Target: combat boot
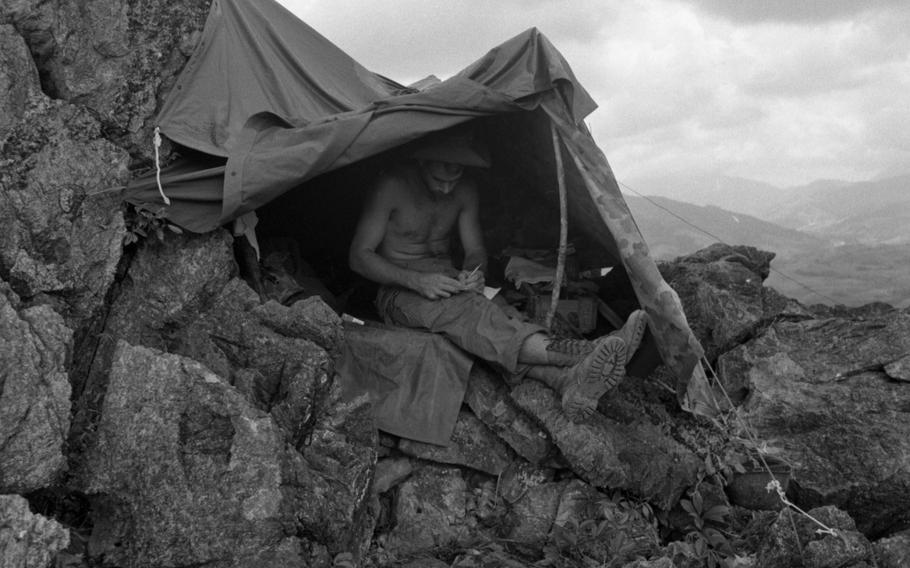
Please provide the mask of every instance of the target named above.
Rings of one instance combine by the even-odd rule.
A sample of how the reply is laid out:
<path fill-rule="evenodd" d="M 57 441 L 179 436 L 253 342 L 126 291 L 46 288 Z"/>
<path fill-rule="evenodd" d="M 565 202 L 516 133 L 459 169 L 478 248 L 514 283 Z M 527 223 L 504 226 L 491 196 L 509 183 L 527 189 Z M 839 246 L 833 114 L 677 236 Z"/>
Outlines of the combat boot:
<path fill-rule="evenodd" d="M 581 339 L 553 339 L 549 341 L 547 348 L 548 364 L 558 366 L 569 366 L 577 364 L 593 351 L 597 345 L 609 337 L 620 337 L 626 345 L 626 354 L 622 364 L 627 365 L 639 347 L 647 328 L 648 318 L 644 310 L 636 310 L 628 318 L 622 328 L 593 341 Z"/>
<path fill-rule="evenodd" d="M 580 422 L 589 418 L 596 410 L 600 397 L 619 383 L 625 375 L 624 369 L 626 357 L 626 348 L 622 339 L 616 335 L 600 339 L 592 351 L 579 362 L 565 370 L 556 389 L 561 396 L 563 412 L 574 422 Z"/>

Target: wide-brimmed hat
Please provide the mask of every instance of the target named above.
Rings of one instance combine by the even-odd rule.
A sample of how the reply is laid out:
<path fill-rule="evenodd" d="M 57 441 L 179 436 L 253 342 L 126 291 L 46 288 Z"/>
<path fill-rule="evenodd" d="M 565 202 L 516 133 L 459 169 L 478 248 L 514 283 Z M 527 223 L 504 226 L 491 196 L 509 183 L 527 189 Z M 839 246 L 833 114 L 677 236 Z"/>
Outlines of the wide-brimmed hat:
<path fill-rule="evenodd" d="M 475 167 L 489 168 L 490 163 L 485 146 L 475 138 L 472 131 L 467 128 L 456 128 L 428 135 L 414 144 L 415 148 L 411 153 L 412 157 L 421 160 L 432 160 Z"/>

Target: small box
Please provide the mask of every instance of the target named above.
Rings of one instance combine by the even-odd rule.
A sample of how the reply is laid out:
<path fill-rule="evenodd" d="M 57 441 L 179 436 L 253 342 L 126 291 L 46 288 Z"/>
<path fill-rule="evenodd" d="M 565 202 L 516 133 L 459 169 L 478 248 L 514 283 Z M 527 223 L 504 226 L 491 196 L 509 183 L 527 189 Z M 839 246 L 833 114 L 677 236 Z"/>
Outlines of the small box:
<path fill-rule="evenodd" d="M 593 297 L 581 296 L 573 299 L 560 299 L 557 308 L 557 313 L 563 317 L 581 333 L 589 333 L 596 328 L 597 308 L 596 301 Z M 551 295 L 534 295 L 529 304 L 529 315 L 536 323 L 544 324 L 551 303 Z"/>

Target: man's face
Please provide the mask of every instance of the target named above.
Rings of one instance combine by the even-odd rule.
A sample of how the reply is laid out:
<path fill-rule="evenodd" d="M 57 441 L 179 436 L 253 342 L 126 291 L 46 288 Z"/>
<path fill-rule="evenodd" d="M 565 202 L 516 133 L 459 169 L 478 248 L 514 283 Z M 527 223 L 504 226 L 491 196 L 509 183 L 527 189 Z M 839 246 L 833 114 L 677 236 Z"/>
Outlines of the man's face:
<path fill-rule="evenodd" d="M 420 163 L 422 175 L 427 186 L 432 193 L 447 195 L 454 190 L 463 173 L 463 165 L 439 161 L 424 161 Z"/>

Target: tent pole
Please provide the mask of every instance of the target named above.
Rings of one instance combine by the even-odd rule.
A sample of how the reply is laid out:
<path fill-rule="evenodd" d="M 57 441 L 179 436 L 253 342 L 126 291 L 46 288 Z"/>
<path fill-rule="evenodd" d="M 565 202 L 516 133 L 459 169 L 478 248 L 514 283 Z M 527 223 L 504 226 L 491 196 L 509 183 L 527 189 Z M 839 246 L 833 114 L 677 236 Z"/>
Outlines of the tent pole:
<path fill-rule="evenodd" d="M 555 123 L 550 122 L 556 164 L 560 210 L 560 235 L 556 270 L 551 300 L 545 322 L 547 329 L 552 330 L 552 324 L 558 305 L 562 282 L 564 277 L 567 246 L 567 202 L 565 182 L 565 174 L 560 145 L 559 135 Z"/>

